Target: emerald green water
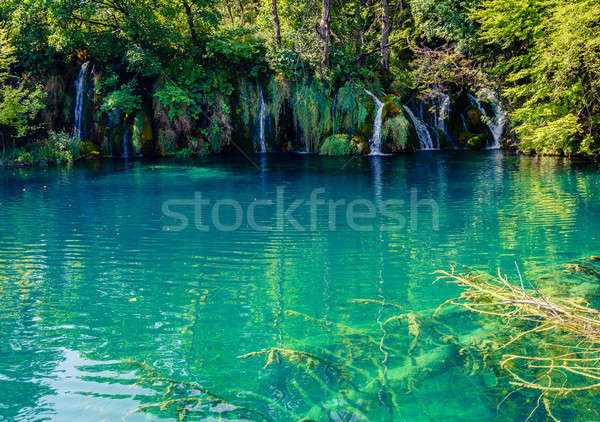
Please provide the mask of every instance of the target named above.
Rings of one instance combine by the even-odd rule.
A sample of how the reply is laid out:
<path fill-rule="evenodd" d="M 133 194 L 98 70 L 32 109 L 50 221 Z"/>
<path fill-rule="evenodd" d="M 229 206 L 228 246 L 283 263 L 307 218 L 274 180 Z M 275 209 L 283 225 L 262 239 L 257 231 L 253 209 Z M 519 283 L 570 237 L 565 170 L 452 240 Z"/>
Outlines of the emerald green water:
<path fill-rule="evenodd" d="M 225 404 L 206 406 L 190 414 L 191 420 L 294 420 L 308 415 L 317 420 L 367 420 L 422 421 L 522 420 L 532 410 L 515 402 L 497 410 L 498 399 L 483 375 L 465 373 L 461 356 L 452 349 L 441 363 L 431 362 L 403 377 L 399 375 L 415 355 L 436 348 L 436 339 L 421 338 L 419 348 L 414 350 L 405 324 L 381 325 L 395 310 L 372 304 L 354 303 L 352 299 L 385 300 L 412 310 L 431 309 L 459 293 L 451 286 L 433 283 L 432 271 L 457 263 L 495 272 L 499 266 L 514 275 L 516 262 L 524 273 L 551 271 L 570 260 L 600 252 L 600 174 L 594 166 L 569 161 L 505 156 L 500 153 L 471 154 L 461 152 L 389 157 L 365 157 L 352 160 L 303 155 L 254 156 L 258 169 L 241 157 L 219 157 L 190 162 L 102 162 L 59 169 L 0 169 L 0 421 L 174 420 L 176 406 L 145 412 L 134 412 L 141 405 L 198 394 L 191 386 L 165 395 L 165 385 L 135 384 L 144 375 L 126 360 L 145 362 L 164 377 L 197 383 L 234 405 L 255 409 L 249 413 Z M 324 199 L 404 200 L 395 210 L 410 217 L 410 188 L 415 188 L 419 198 L 435 200 L 439 208 L 439 230 L 433 228 L 433 208 L 419 206 L 417 225 L 386 231 L 391 221 L 378 214 L 372 221 L 375 231 L 356 231 L 347 225 L 341 210 L 332 231 L 326 205 L 318 209 L 314 230 L 310 229 L 308 207 L 300 206 L 294 215 L 306 230 L 296 230 L 288 220 L 281 223 L 272 207 L 256 207 L 256 220 L 272 230 L 254 231 L 245 219 L 237 231 L 202 231 L 192 226 L 180 231 L 163 229 L 176 222 L 162 213 L 163 202 L 174 199 L 192 199 L 197 191 L 210 200 L 233 199 L 245 208 L 256 199 L 274 199 L 283 186 L 287 205 L 297 198 L 308 200 L 313 189 L 324 188 Z M 237 356 L 273 347 L 294 349 L 345 362 L 360 370 L 347 379 L 335 369 L 313 365 L 310 369 L 285 359 L 265 367 L 266 355 L 241 359 Z M 467 333 L 478 324 L 468 315 L 447 321 L 454 330 Z M 235 215 L 224 207 L 222 220 L 230 223 Z"/>

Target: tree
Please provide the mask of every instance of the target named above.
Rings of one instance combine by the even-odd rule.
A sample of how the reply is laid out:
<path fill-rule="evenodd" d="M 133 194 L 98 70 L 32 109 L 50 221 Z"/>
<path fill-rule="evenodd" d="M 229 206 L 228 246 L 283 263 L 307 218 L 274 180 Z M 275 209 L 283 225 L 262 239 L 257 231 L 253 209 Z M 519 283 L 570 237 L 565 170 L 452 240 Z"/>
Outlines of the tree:
<path fill-rule="evenodd" d="M 275 43 L 278 49 L 279 48 L 281 47 L 281 41 L 280 24 L 277 6 L 277 0 L 271 0 L 271 10 L 273 19 L 273 23 L 275 35 Z"/>
<path fill-rule="evenodd" d="M 600 0 L 577 0 L 567 3 L 545 0 L 486 0 L 473 16 L 481 23 L 481 38 L 486 41 L 496 57 L 495 74 L 501 78 L 504 96 L 511 101 L 512 109 L 511 116 L 523 149 L 552 154 L 561 153 L 595 153 L 600 143 L 600 58 L 600 34 L 597 29 L 600 18 Z"/>
<path fill-rule="evenodd" d="M 390 27 L 389 12 L 389 7 L 388 0 L 382 0 L 382 7 L 381 30 L 381 54 L 382 52 L 381 62 L 382 70 L 386 73 L 389 69 L 390 48 L 389 41 Z"/>
<path fill-rule="evenodd" d="M 321 19 L 320 34 L 323 42 L 322 51 L 321 66 L 322 70 L 329 66 L 330 46 L 330 38 L 331 30 L 330 32 L 331 16 L 331 0 L 322 0 L 322 8 Z"/>
<path fill-rule="evenodd" d="M 5 132 L 13 132 L 13 135 L 20 137 L 27 135 L 35 127 L 32 123 L 36 117 L 38 113 L 44 106 L 42 102 L 43 96 L 43 92 L 41 86 L 28 87 L 23 79 L 15 75 L 11 74 L 11 69 L 16 62 L 16 59 L 14 55 L 15 49 L 11 44 L 9 38 L 8 30 L 4 28 L 0 28 L 0 126 L 2 126 L 0 133 L 2 137 L 3 147 L 5 142 Z"/>

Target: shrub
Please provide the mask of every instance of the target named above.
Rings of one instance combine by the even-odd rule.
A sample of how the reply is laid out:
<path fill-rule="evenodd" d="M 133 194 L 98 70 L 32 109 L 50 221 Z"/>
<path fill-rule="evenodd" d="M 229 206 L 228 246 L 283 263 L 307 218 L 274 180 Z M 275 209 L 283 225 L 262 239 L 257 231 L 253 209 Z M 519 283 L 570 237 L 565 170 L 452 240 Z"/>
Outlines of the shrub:
<path fill-rule="evenodd" d="M 49 163 L 64 164 L 70 163 L 86 155 L 99 155 L 95 145 L 89 142 L 81 142 L 78 137 L 62 132 L 53 132 L 51 131 L 47 140 L 37 143 L 32 146 L 33 158 L 37 161 L 44 161 Z"/>
<path fill-rule="evenodd" d="M 356 144 L 352 142 L 348 136 L 343 134 L 328 136 L 321 144 L 319 150 L 320 153 L 325 155 L 334 156 L 352 155 L 359 153 L 358 148 Z"/>
<path fill-rule="evenodd" d="M 406 147 L 409 134 L 410 124 L 403 114 L 399 114 L 391 118 L 386 119 L 383 124 L 382 132 L 383 138 L 387 143 L 391 143 L 396 147 L 403 149 Z"/>

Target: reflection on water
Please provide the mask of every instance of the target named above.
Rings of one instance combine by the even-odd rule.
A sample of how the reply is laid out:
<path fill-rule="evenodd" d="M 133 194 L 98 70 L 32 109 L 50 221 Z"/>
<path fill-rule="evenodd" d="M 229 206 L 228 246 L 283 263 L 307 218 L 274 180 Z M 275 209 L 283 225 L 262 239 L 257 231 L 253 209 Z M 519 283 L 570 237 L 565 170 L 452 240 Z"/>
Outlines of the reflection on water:
<path fill-rule="evenodd" d="M 175 418 L 174 410 L 133 413 L 136 408 L 166 394 L 167 384 L 134 384 L 145 375 L 123 361 L 145 362 L 164 377 L 198 384 L 240 406 L 251 408 L 263 414 L 233 413 L 224 405 L 202 408 L 202 417 L 259 420 L 266 418 L 286 420 L 298 415 L 323 420 L 360 420 L 359 413 L 372 420 L 513 420 L 516 415 L 496 412 L 497 400 L 481 377 L 464 373 L 457 352 L 434 339 L 418 355 L 432 361 L 409 373 L 412 337 L 406 328 L 392 329 L 382 323 L 394 313 L 382 303 L 394 303 L 413 310 L 434 308 L 457 292 L 451 286 L 432 284 L 431 272 L 455 262 L 495 272 L 498 266 L 513 272 L 515 260 L 525 272 L 553 271 L 565 261 L 600 252 L 600 180 L 596 168 L 567 161 L 461 153 L 437 154 L 423 153 L 405 157 L 328 158 L 311 155 L 263 155 L 253 158 L 260 169 L 239 157 L 218 157 L 196 162 L 106 162 L 59 169 L 6 169 L 0 171 L 0 386 L 0 420 L 74 420 L 83 413 L 91 420 L 135 420 Z M 434 199 L 440 208 L 439 230 L 432 230 L 432 213 L 419 213 L 418 226 L 391 231 L 355 232 L 340 217 L 331 231 L 325 210 L 317 214 L 317 230 L 254 231 L 245 223 L 234 232 L 186 230 L 176 233 L 161 230 L 170 220 L 161 214 L 161 204 L 168 199 L 192 199 L 195 191 L 212 200 L 231 198 L 246 207 L 256 199 L 275 199 L 278 187 L 285 187 L 286 200 L 307 199 L 315 188 L 325 188 L 325 200 L 404 200 L 397 210 L 410 216 L 410 188 L 416 188 L 420 198 Z M 240 360 L 238 356 L 271 348 L 302 350 L 352 363 L 352 383 L 330 367 L 314 364 L 309 373 L 280 355 L 281 362 L 265 367 L 265 355 Z M 276 226 L 274 213 L 266 208 L 256 208 L 257 220 Z M 308 227 L 310 218 L 305 206 L 295 216 Z M 470 320 L 458 319 L 449 322 L 455 329 L 471 325 Z M 167 396 L 197 394 L 177 386 Z M 360 298 L 381 301 L 370 305 L 351 301 Z M 388 222 L 378 215 L 375 228 Z"/>

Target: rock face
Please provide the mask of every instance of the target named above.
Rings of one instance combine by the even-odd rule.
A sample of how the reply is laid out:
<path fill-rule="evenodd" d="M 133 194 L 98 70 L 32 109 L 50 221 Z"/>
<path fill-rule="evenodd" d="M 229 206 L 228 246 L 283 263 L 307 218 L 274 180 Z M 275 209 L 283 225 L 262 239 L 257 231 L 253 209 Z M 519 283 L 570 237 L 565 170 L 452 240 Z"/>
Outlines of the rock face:
<path fill-rule="evenodd" d="M 71 84 L 57 80 L 56 87 L 72 85 L 73 89 L 63 93 L 57 89 L 64 103 L 70 98 L 72 125 L 83 139 L 93 142 L 104 156 L 127 157 L 171 154 L 182 149 L 192 152 L 258 152 L 301 151 L 331 155 L 410 152 L 426 150 L 495 148 L 499 146 L 506 119 L 496 96 L 488 90 L 476 95 L 463 92 L 445 92 L 432 88 L 424 96 L 415 92 L 402 94 L 395 92 L 385 95 L 372 93 L 357 82 L 342 95 L 342 88 L 333 90 L 333 94 L 321 85 L 303 81 L 296 84 L 279 76 L 257 81 L 244 80 L 229 96 L 220 97 L 219 108 L 209 104 L 195 119 L 186 114 L 171 116 L 148 91 L 142 95 L 141 107 L 127 115 L 119 110 L 103 111 L 100 107 L 104 100 L 93 90 L 101 75 L 96 73 L 91 62 L 72 70 Z M 48 116 L 48 120 L 56 120 L 56 116 Z"/>

